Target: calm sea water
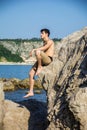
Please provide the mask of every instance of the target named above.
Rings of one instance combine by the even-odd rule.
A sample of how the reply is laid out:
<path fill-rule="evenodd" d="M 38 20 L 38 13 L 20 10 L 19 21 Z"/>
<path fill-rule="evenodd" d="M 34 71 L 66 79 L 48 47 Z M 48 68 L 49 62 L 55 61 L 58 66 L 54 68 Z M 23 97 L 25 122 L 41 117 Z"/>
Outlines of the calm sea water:
<path fill-rule="evenodd" d="M 30 65 L 0 65 L 0 78 L 17 78 L 22 80 L 23 79 L 28 78 L 28 75 L 30 70 L 32 66 Z M 21 89 L 11 92 L 5 92 L 5 99 L 8 99 L 14 101 L 18 101 L 27 100 L 22 97 L 27 93 L 25 92 L 29 91 L 26 89 L 22 90 Z M 46 94 L 44 90 L 43 91 L 42 89 L 41 94 L 36 94 L 32 97 L 29 97 L 29 99 L 35 99 L 39 101 L 46 102 Z"/>
<path fill-rule="evenodd" d="M 23 98 L 24 94 L 25 95 L 28 90 L 29 89 L 19 89 L 19 90 L 7 92 L 5 92 L 5 99 L 8 99 L 14 101 L 20 101 L 30 99 L 35 99 L 42 102 L 46 102 L 47 98 L 46 100 L 46 92 L 43 90 L 41 90 L 41 94 L 34 94 L 34 96 L 32 97 L 27 98 Z"/>
<path fill-rule="evenodd" d="M 28 78 L 28 75 L 30 70 L 32 66 L 30 65 L 0 65 L 0 78 L 16 78 L 23 79 Z"/>

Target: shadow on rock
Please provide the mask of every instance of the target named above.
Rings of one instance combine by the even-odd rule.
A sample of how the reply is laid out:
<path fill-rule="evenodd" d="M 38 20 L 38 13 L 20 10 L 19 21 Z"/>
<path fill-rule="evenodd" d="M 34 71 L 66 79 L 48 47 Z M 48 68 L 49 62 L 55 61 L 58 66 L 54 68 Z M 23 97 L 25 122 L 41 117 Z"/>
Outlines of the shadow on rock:
<path fill-rule="evenodd" d="M 47 119 L 47 104 L 43 102 L 38 101 L 34 99 L 28 99 L 30 100 L 25 100 L 21 102 L 17 102 L 21 105 L 18 107 L 21 107 L 25 106 L 30 112 L 30 116 L 28 124 L 28 130 L 46 130 L 46 129 L 49 124 L 49 123 Z"/>

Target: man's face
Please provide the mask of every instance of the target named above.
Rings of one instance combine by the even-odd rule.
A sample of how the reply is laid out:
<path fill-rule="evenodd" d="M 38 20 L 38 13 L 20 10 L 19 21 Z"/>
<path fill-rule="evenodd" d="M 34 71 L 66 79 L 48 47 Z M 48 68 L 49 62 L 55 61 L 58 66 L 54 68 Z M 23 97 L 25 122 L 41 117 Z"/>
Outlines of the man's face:
<path fill-rule="evenodd" d="M 49 35 L 43 31 L 41 33 L 41 39 L 43 39 Z"/>

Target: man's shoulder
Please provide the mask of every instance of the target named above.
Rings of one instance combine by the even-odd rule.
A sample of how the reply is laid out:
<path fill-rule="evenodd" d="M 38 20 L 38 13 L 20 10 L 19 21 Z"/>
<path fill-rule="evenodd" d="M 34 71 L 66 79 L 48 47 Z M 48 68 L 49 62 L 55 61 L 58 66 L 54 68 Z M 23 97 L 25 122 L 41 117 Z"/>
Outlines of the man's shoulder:
<path fill-rule="evenodd" d="M 50 44 L 51 43 L 55 43 L 54 42 L 52 39 L 49 39 Z"/>

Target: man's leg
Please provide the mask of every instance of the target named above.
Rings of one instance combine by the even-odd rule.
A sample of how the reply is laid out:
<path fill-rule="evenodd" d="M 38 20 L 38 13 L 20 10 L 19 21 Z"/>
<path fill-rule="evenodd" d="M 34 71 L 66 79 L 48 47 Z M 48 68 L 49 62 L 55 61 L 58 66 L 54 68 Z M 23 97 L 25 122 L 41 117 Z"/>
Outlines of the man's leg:
<path fill-rule="evenodd" d="M 32 68 L 29 74 L 29 78 L 30 88 L 30 92 L 29 90 L 28 94 L 27 94 L 23 97 L 26 98 L 34 95 L 33 89 L 34 85 L 34 79 L 33 79 L 36 71 Z"/>
<path fill-rule="evenodd" d="M 37 71 L 36 70 L 36 75 L 37 75 L 41 72 L 42 68 L 42 60 L 41 62 L 42 58 L 40 54 L 42 52 L 38 50 L 36 52 L 36 56 L 38 64 Z"/>

